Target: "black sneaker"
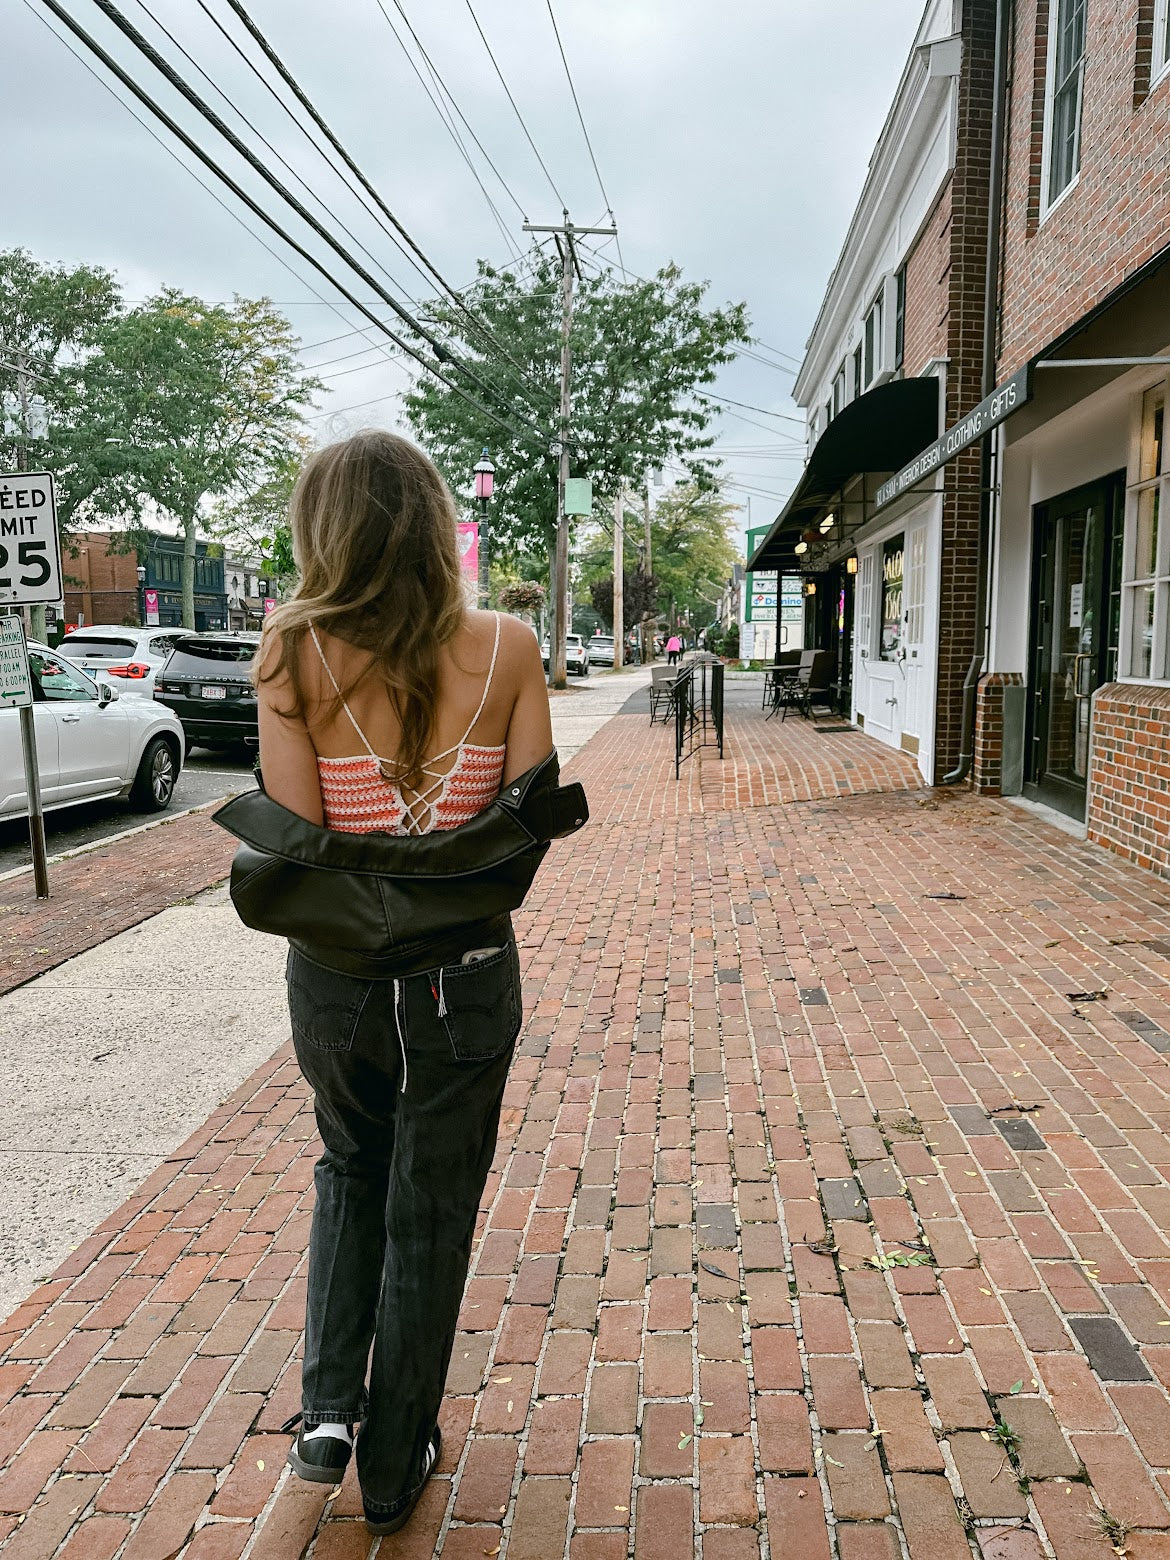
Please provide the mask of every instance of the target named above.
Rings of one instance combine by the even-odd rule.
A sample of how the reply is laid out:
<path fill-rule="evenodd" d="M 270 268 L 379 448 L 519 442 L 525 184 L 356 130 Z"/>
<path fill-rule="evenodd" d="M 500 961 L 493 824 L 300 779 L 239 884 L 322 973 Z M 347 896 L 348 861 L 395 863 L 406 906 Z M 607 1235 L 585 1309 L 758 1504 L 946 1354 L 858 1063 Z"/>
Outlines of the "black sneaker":
<path fill-rule="evenodd" d="M 318 1435 L 306 1440 L 306 1431 L 301 1429 L 287 1455 L 288 1463 L 299 1477 L 308 1481 L 336 1485 L 341 1483 L 352 1451 L 352 1442 L 333 1435 Z M 281 1428 L 290 1432 L 302 1419 L 298 1414 Z"/>
<path fill-rule="evenodd" d="M 436 1426 L 424 1455 L 424 1460 L 418 1485 L 403 1501 L 398 1509 L 391 1508 L 387 1511 L 371 1512 L 370 1508 L 364 1505 L 365 1518 L 368 1530 L 374 1535 L 385 1536 L 397 1532 L 407 1524 L 439 1460 L 441 1449 L 441 1432 Z"/>

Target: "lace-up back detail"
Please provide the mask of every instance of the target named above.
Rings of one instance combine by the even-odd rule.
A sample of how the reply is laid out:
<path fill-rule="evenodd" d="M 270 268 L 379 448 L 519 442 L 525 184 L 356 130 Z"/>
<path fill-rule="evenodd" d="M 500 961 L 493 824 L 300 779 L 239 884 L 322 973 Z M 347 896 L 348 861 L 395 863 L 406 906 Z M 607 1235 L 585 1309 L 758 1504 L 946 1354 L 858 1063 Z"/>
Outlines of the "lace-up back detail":
<path fill-rule="evenodd" d="M 343 758 L 317 757 L 325 826 L 343 832 L 379 832 L 399 835 L 418 834 L 457 827 L 488 806 L 500 790 L 506 747 L 472 744 L 468 739 L 485 707 L 494 673 L 500 642 L 500 618 L 497 612 L 492 657 L 480 703 L 460 742 L 428 758 L 420 768 L 429 783 L 408 799 L 396 780 L 386 777 L 388 762 L 375 752 L 346 702 L 313 626 L 309 631 L 323 666 L 366 752 Z M 455 759 L 448 769 L 434 767 L 453 755 Z"/>

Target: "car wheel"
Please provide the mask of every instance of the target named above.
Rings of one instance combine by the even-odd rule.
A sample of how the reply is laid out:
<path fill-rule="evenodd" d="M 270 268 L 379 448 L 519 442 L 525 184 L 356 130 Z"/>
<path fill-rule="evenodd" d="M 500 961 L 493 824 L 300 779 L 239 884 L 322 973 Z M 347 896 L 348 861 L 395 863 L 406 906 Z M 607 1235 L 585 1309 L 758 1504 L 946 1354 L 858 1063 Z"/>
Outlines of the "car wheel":
<path fill-rule="evenodd" d="M 170 805 L 178 776 L 177 754 L 165 737 L 155 737 L 147 746 L 141 758 L 130 798 L 132 806 L 141 811 L 163 811 Z"/>

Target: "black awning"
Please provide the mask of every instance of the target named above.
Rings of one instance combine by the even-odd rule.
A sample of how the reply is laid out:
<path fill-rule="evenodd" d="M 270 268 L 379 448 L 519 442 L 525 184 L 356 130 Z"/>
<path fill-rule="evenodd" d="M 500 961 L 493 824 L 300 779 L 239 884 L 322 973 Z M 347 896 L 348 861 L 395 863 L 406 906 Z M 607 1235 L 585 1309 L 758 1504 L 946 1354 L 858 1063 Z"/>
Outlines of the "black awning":
<path fill-rule="evenodd" d="M 849 482 L 861 474 L 899 471 L 938 436 L 940 391 L 937 377 L 896 380 L 870 391 L 846 405 L 830 423 L 814 447 L 793 494 L 748 563 L 748 569 L 800 572 L 800 563 L 793 551 L 803 532 L 819 520 Z"/>

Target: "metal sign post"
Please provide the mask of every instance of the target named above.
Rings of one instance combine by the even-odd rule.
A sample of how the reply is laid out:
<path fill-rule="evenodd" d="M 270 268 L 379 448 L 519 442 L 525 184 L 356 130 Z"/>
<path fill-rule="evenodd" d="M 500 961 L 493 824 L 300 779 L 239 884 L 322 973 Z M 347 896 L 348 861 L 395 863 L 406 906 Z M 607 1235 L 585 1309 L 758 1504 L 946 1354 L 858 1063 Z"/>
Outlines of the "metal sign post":
<path fill-rule="evenodd" d="M 49 891 L 43 809 L 41 798 L 37 757 L 32 682 L 22 620 L 17 615 L 0 617 L 0 707 L 18 707 L 20 725 L 36 896 L 48 899 Z"/>
<path fill-rule="evenodd" d="M 45 472 L 0 474 L 0 604 L 19 606 L 63 602 L 63 578 L 53 476 Z M 49 898 L 49 888 L 43 812 L 37 755 L 32 683 L 23 624 L 17 615 L 0 618 L 0 706 L 18 706 L 36 897 Z"/>

